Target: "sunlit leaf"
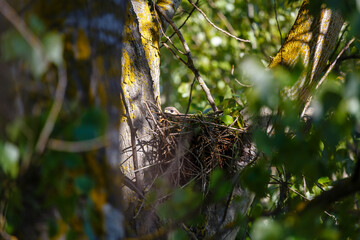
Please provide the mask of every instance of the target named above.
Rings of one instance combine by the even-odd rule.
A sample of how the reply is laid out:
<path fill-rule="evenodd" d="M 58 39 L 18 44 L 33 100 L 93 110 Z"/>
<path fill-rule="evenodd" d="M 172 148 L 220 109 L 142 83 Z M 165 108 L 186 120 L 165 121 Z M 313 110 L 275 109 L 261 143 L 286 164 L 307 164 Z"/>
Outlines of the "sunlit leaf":
<path fill-rule="evenodd" d="M 32 49 L 31 52 L 30 64 L 33 75 L 37 78 L 44 74 L 47 69 L 48 65 L 48 63 L 45 57 L 40 49 Z"/>
<path fill-rule="evenodd" d="M 229 115 L 223 115 L 221 118 L 221 119 L 223 122 L 224 123 L 227 125 L 229 125 L 233 123 L 234 121 L 233 117 Z"/>
<path fill-rule="evenodd" d="M 45 35 L 43 39 L 43 43 L 46 56 L 49 61 L 52 62 L 58 66 L 62 64 L 63 60 L 63 41 L 62 37 L 59 33 L 51 32 Z"/>
<path fill-rule="evenodd" d="M 14 179 L 17 175 L 19 170 L 19 163 L 20 155 L 19 150 L 17 146 L 11 143 L 7 142 L 3 143 L 0 143 L 0 166 L 3 171 L 7 174 L 9 174 Z"/>
<path fill-rule="evenodd" d="M 252 229 L 251 236 L 252 239 L 263 240 L 274 240 L 283 239 L 283 230 L 281 225 L 277 222 L 270 218 L 261 218 L 257 220 L 256 220 Z"/>

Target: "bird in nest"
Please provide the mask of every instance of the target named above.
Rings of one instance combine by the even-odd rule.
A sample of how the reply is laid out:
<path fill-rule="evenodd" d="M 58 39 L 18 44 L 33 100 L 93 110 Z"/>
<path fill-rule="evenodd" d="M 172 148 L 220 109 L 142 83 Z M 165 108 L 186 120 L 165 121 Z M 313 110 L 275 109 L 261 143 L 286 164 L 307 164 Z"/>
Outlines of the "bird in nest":
<path fill-rule="evenodd" d="M 197 114 L 188 114 L 184 115 L 186 114 L 180 112 L 179 110 L 174 107 L 170 106 L 171 107 L 167 107 L 164 109 L 164 113 L 169 115 L 180 116 L 193 116 Z M 215 112 L 207 115 L 212 116 L 210 115 L 215 116 L 221 115 L 223 111 L 219 111 Z M 207 110 L 202 113 L 202 114 L 206 114 L 208 112 Z"/>
<path fill-rule="evenodd" d="M 179 110 L 174 107 L 167 107 L 164 109 L 164 113 L 166 113 L 172 115 L 183 115 L 183 114 L 179 112 Z"/>

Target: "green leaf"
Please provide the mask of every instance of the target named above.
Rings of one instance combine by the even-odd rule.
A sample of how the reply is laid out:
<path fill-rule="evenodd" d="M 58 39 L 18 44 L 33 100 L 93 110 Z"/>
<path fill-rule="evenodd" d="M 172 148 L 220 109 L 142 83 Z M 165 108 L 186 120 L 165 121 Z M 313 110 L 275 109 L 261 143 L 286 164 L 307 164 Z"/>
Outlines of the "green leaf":
<path fill-rule="evenodd" d="M 321 177 L 323 178 L 319 178 L 318 182 L 321 184 L 327 184 L 331 182 L 329 178 L 327 177 Z"/>
<path fill-rule="evenodd" d="M 223 115 L 221 118 L 221 119 L 225 125 L 226 124 L 228 126 L 233 123 L 234 120 L 232 116 L 228 115 Z"/>
<path fill-rule="evenodd" d="M 42 51 L 39 49 L 32 49 L 31 53 L 30 64 L 31 69 L 32 73 L 35 77 L 35 78 L 39 78 L 40 76 L 44 74 L 47 69 L 47 62 L 43 55 Z"/>
<path fill-rule="evenodd" d="M 281 226 L 279 223 L 275 221 L 270 218 L 259 218 L 261 219 L 256 220 L 252 229 L 251 234 L 252 239 L 261 240 L 274 240 L 283 239 L 283 231 Z"/>
<path fill-rule="evenodd" d="M 29 27 L 33 32 L 33 33 L 37 35 L 41 35 L 46 31 L 46 27 L 44 23 L 40 18 L 35 15 L 31 15 L 28 21 Z"/>
<path fill-rule="evenodd" d="M 10 175 L 13 179 L 17 176 L 19 168 L 19 161 L 20 157 L 19 148 L 15 145 L 11 143 L 7 142 L 3 144 L 0 144 L 0 166 L 5 173 Z"/>
<path fill-rule="evenodd" d="M 93 187 L 94 183 L 92 179 L 86 176 L 80 176 L 75 179 L 75 185 L 80 194 L 86 194 L 90 192 L 90 191 Z"/>
<path fill-rule="evenodd" d="M 27 42 L 25 40 L 17 31 L 13 30 L 9 30 L 2 34 L 1 39 L 1 57 L 5 60 L 7 61 L 12 60 L 18 58 L 25 59 L 29 59 L 31 55 L 31 48 Z"/>
<path fill-rule="evenodd" d="M 52 61 L 55 65 L 60 66 L 63 62 L 63 43 L 62 36 L 58 33 L 52 32 L 46 34 L 43 40 L 44 48 L 46 56 L 51 63 Z"/>
<path fill-rule="evenodd" d="M 23 124 L 23 120 L 19 118 L 13 121 L 13 122 L 6 126 L 6 131 L 7 135 L 11 141 L 15 141 L 19 136 L 21 132 Z"/>
<path fill-rule="evenodd" d="M 263 208 L 261 204 L 257 203 L 258 204 L 255 204 L 253 208 L 251 210 L 251 216 L 254 218 L 260 217 L 263 211 Z"/>

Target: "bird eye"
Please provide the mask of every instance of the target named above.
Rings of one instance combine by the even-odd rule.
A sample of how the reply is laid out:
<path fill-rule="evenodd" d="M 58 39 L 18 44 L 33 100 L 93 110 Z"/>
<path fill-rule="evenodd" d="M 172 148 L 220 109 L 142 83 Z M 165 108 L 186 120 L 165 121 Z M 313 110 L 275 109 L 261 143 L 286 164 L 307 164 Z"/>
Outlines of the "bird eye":
<path fill-rule="evenodd" d="M 175 110 L 170 110 L 171 113 L 175 112 L 173 111 Z"/>

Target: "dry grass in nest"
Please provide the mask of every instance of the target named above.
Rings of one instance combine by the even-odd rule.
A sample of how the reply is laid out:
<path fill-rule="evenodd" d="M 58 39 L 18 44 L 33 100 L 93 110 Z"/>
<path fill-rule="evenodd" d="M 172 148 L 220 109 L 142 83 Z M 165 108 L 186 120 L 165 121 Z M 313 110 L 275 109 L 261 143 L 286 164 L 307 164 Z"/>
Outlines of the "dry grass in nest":
<path fill-rule="evenodd" d="M 205 190 L 209 174 L 215 168 L 219 167 L 225 170 L 229 173 L 233 173 L 239 170 L 250 162 L 254 155 L 254 148 L 251 143 L 246 129 L 242 129 L 223 125 L 221 118 L 221 114 L 208 114 L 204 115 L 200 114 L 196 115 L 170 115 L 159 112 L 151 118 L 157 120 L 153 128 L 154 134 L 157 135 L 156 157 L 151 164 L 157 165 L 155 176 L 164 176 L 170 180 L 175 186 L 183 186 L 195 180 L 200 181 Z"/>

